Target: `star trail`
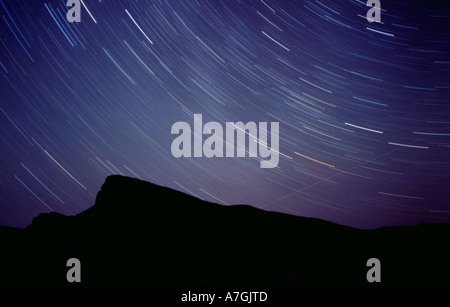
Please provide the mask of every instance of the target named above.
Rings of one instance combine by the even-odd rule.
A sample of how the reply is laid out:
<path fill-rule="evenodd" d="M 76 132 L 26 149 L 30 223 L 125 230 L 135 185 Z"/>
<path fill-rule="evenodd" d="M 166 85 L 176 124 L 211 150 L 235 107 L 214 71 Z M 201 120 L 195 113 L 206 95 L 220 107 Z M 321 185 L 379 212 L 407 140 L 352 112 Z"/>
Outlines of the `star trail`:
<path fill-rule="evenodd" d="M 439 222 L 450 223 L 450 4 L 442 1 L 381 1 L 381 23 L 368 23 L 366 1 L 352 0 L 341 1 L 317 0 L 306 1 L 256 0 L 191 1 L 85 0 L 81 2 L 81 22 L 67 22 L 66 0 L 0 0 L 0 159 L 0 226 L 26 227 L 38 213 L 54 211 L 74 215 L 92 206 L 97 192 L 108 175 L 119 174 L 138 178 L 182 191 L 202 199 L 225 204 L 248 204 L 268 210 L 323 219 L 360 228 Z M 176 158 L 171 155 L 172 125 L 177 121 L 193 122 L 194 114 L 202 114 L 204 122 L 279 122 L 279 165 L 272 169 L 260 169 L 258 158 Z"/>

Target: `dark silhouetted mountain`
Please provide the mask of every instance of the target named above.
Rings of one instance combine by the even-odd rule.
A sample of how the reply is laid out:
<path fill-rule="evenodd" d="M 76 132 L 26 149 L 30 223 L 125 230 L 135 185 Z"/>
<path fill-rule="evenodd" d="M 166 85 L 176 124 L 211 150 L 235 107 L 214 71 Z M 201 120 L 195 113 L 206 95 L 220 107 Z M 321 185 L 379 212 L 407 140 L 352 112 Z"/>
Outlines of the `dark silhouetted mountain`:
<path fill-rule="evenodd" d="M 448 244 L 450 224 L 423 224 L 413 227 L 389 227 L 372 230 L 361 230 L 321 220 L 265 211 L 246 205 L 224 206 L 204 201 L 180 192 L 139 180 L 120 176 L 109 176 L 99 192 L 94 206 L 75 216 L 65 216 L 57 213 L 41 214 L 25 229 L 0 228 L 1 249 L 0 258 L 0 285 L 123 286 L 169 285 L 180 286 L 192 285 L 273 286 L 372 286 L 450 285 L 450 251 Z M 70 284 L 66 280 L 68 258 L 78 258 L 81 262 L 81 284 Z M 381 283 L 370 283 L 365 279 L 368 268 L 365 264 L 369 258 L 378 258 L 381 262 Z"/>

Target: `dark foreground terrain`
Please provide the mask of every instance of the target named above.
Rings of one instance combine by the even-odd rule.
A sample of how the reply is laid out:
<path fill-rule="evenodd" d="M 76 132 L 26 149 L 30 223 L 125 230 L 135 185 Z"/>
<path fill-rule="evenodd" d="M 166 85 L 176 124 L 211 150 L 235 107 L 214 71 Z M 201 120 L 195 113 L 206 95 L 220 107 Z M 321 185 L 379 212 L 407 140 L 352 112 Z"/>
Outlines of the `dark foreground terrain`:
<path fill-rule="evenodd" d="M 109 176 L 99 192 L 94 206 L 75 216 L 66 216 L 55 213 L 39 215 L 27 229 L 0 228 L 0 285 L 14 285 L 75 286 L 66 280 L 67 267 L 66 263 L 69 258 L 78 258 L 81 263 L 81 286 L 192 286 L 196 285 L 265 286 L 450 286 L 450 224 L 424 224 L 413 227 L 392 227 L 373 230 L 360 230 L 320 220 L 270 212 L 243 205 L 225 206 L 206 202 L 173 190 L 135 179 L 119 176 Z M 369 268 L 365 265 L 369 258 L 378 258 L 381 262 L 381 283 L 369 283 L 365 277 Z"/>

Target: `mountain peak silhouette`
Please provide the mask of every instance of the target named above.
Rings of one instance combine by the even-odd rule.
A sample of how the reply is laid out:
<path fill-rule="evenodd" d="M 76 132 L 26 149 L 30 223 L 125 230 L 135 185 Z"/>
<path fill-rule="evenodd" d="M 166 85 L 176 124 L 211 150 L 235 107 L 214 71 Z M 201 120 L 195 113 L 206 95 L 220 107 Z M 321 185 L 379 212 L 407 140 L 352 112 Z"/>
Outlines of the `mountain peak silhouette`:
<path fill-rule="evenodd" d="M 56 213 L 40 214 L 25 230 L 0 227 L 0 236 L 4 247 L 0 257 L 0 285 L 56 285 L 75 286 L 66 281 L 66 263 L 69 258 L 79 258 L 82 268 L 82 285 L 139 285 L 198 285 L 297 286 L 301 285 L 320 286 L 377 286 L 366 281 L 367 259 L 379 258 L 382 268 L 382 285 L 450 285 L 448 278 L 450 271 L 448 261 L 450 253 L 444 244 L 450 234 L 450 224 L 425 224 L 414 227 L 389 227 L 372 230 L 361 230 L 317 219 L 266 211 L 245 205 L 226 206 L 207 202 L 175 190 L 137 179 L 115 175 L 107 177 L 96 198 L 95 205 L 75 216 L 67 216 Z"/>

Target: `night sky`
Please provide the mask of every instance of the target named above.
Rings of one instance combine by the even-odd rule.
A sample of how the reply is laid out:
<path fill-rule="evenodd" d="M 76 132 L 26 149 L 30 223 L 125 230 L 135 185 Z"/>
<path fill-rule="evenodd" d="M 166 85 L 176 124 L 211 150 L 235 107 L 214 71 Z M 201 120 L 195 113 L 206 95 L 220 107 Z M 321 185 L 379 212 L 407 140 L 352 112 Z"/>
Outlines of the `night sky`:
<path fill-rule="evenodd" d="M 138 178 L 182 191 L 206 200 L 228 205 L 242 203 L 273 211 L 318 218 L 361 228 L 450 221 L 450 3 L 446 1 L 382 1 L 381 23 L 368 23 L 366 1 L 211 0 L 151 1 L 84 0 L 80 24 L 66 21 L 67 8 L 63 0 L 0 0 L 0 226 L 26 227 L 38 213 L 54 211 L 74 215 L 92 206 L 107 175 L 119 174 Z M 261 169 L 259 158 L 174 158 L 171 153 L 171 127 L 177 120 L 192 124 L 195 113 L 203 114 L 203 122 L 280 122 L 280 160 L 277 168 Z M 154 206 L 171 204 L 156 201 Z"/>

